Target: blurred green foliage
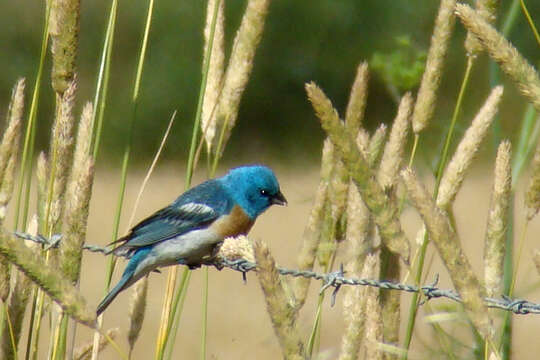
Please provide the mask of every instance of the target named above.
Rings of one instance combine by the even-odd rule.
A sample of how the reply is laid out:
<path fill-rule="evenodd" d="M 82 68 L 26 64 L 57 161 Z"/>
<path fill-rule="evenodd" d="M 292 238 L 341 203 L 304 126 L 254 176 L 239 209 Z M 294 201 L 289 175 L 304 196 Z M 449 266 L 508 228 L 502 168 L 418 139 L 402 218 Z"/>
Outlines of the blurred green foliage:
<path fill-rule="evenodd" d="M 369 63 L 370 67 L 374 73 L 378 75 L 386 85 L 391 96 L 398 102 L 404 92 L 414 89 L 420 84 L 421 78 L 424 70 L 427 53 L 425 50 L 419 49 L 413 46 L 408 35 L 396 37 L 396 48 L 389 54 L 377 52 L 374 53 Z"/>
<path fill-rule="evenodd" d="M 369 60 L 373 69 L 369 87 L 366 126 L 371 129 L 383 122 L 391 122 L 396 110 L 396 95 L 415 87 L 420 76 L 425 52 L 428 46 L 439 1 L 412 0 L 406 1 L 385 0 L 373 1 L 343 0 L 275 0 L 271 5 L 263 38 L 256 59 L 254 70 L 241 105 L 239 120 L 225 154 L 224 160 L 257 162 L 270 155 L 286 161 L 318 158 L 323 134 L 305 97 L 304 84 L 312 79 L 323 88 L 339 111 L 343 112 L 357 66 L 361 61 Z M 178 116 L 164 154 L 169 160 L 186 157 L 199 87 L 203 40 L 202 33 L 206 4 L 202 1 L 181 1 L 161 0 L 156 3 L 143 79 L 134 140 L 134 161 L 145 160 L 156 150 L 171 114 L 178 108 Z M 130 97 L 147 5 L 145 1 L 121 1 L 112 60 L 112 72 L 101 154 L 113 163 L 117 162 L 125 141 L 125 125 L 130 112 Z M 6 109 L 11 88 L 18 77 L 27 77 L 28 90 L 32 87 L 37 68 L 45 1 L 0 1 L 0 52 L 0 109 Z M 104 0 L 82 1 L 80 51 L 78 61 L 80 110 L 83 102 L 93 99 L 100 55 L 110 3 Z M 436 116 L 424 141 L 438 145 L 441 132 L 446 128 L 464 70 L 463 29 L 458 22 L 451 47 Z M 49 63 L 38 114 L 38 148 L 46 148 L 53 111 L 53 94 L 50 86 Z M 464 116 L 475 111 L 479 100 L 487 96 L 487 59 L 482 56 L 473 76 L 474 84 L 464 105 Z M 506 89 L 502 113 L 503 127 L 510 134 L 516 130 L 516 113 L 521 117 L 524 102 L 510 84 Z M 509 38 L 533 64 L 538 58 L 538 49 L 525 22 L 521 19 Z M 229 50 L 246 1 L 228 0 L 226 6 L 227 49 Z M 529 2 L 531 15 L 540 13 L 540 2 Z"/>

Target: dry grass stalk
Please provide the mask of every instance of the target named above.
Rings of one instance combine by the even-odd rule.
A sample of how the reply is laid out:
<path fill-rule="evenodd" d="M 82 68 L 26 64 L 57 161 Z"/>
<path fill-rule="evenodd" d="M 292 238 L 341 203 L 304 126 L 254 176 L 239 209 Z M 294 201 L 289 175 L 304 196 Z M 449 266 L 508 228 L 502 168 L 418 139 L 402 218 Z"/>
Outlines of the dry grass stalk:
<path fill-rule="evenodd" d="M 480 15 L 484 20 L 490 24 L 494 24 L 496 20 L 497 11 L 499 4 L 500 0 L 475 0 L 475 9 L 478 15 Z M 476 56 L 482 50 L 482 46 L 477 38 L 470 32 L 468 32 L 465 43 L 465 48 L 467 52 L 468 56 Z"/>
<path fill-rule="evenodd" d="M 303 241 L 298 258 L 298 268 L 301 270 L 312 270 L 314 265 L 321 237 L 322 229 L 325 216 L 325 211 L 328 193 L 328 184 L 322 180 L 318 187 L 305 230 L 303 236 Z M 295 280 L 294 292 L 295 292 L 296 305 L 299 309 L 305 302 L 310 282 L 310 279 L 300 277 Z"/>
<path fill-rule="evenodd" d="M 4 334 L 1 341 L 1 354 L 0 358 L 5 359 L 14 359 L 16 350 L 13 347 L 11 336 L 9 336 L 8 327 L 11 327 L 16 348 L 22 331 L 24 317 L 28 301 L 33 290 L 32 282 L 21 271 L 13 271 L 12 275 L 14 279 L 9 296 L 5 302 L 7 317 L 4 317 L 5 323 L 1 325 L 4 329 Z M 37 218 L 34 216 L 29 222 L 26 232 L 32 235 L 37 235 L 38 231 L 38 225 Z M 36 251 L 36 244 L 27 241 L 24 246 L 32 251 Z"/>
<path fill-rule="evenodd" d="M 77 170 L 83 170 L 77 166 L 83 163 L 88 159 L 88 154 L 90 154 L 91 143 L 92 139 L 92 122 L 93 106 L 91 102 L 87 102 L 84 107 L 82 112 L 77 134 L 77 138 L 73 155 L 73 167 L 71 177 L 77 176 Z"/>
<path fill-rule="evenodd" d="M 6 301 L 5 305 L 7 308 L 6 312 L 9 317 L 9 324 L 6 317 L 5 319 L 5 324 L 1 324 L 4 330 L 1 342 L 1 347 L 0 358 L 5 359 L 15 359 L 15 350 L 12 343 L 10 332 L 13 331 L 13 338 L 15 342 L 15 346 L 17 346 L 19 342 L 23 325 L 24 316 L 29 299 L 32 292 L 32 284 L 30 280 L 24 276 L 24 274 L 18 271 L 13 271 L 12 276 L 14 279 L 14 285 Z"/>
<path fill-rule="evenodd" d="M 224 76 L 222 92 L 217 107 L 216 134 L 220 134 L 223 130 L 223 137 L 222 150 L 230 135 L 231 131 L 235 124 L 238 113 L 240 101 L 250 75 L 257 46 L 261 40 L 266 16 L 270 0 L 249 0 L 238 31 L 234 40 L 233 46 L 226 72 Z"/>
<path fill-rule="evenodd" d="M 4 176 L 3 180 L 0 186 L 0 224 L 2 224 L 4 220 L 7 213 L 7 208 L 10 201 L 12 197 L 14 186 L 15 173 L 17 162 L 17 158 L 16 154 L 12 154 L 13 155 L 9 160 L 7 165 L 5 169 Z"/>
<path fill-rule="evenodd" d="M 65 199 L 64 236 L 60 249 L 62 255 L 61 268 L 65 275 L 75 284 L 79 279 L 82 254 L 82 247 L 85 241 L 88 215 L 94 176 L 94 163 L 89 153 L 91 142 L 92 120 L 93 110 L 91 104 L 87 104 L 83 111 L 78 131 L 76 148 L 73 157 L 72 171 L 67 188 Z"/>
<path fill-rule="evenodd" d="M 347 217 L 346 240 L 348 247 L 348 259 L 345 265 L 345 269 L 346 273 L 353 277 L 364 278 L 369 278 L 375 275 L 374 268 L 376 260 L 375 256 L 371 255 L 365 256 L 373 249 L 373 232 L 374 228 L 369 211 L 361 198 L 357 188 L 351 181 L 351 186 L 349 186 L 349 192 L 347 208 Z M 340 360 L 349 359 L 356 359 L 358 354 L 363 335 L 365 302 L 365 288 L 355 287 L 346 287 L 343 302 L 344 320 L 346 324 L 345 333 L 342 340 Z"/>
<path fill-rule="evenodd" d="M 21 133 L 21 127 L 24 108 L 24 98 L 25 80 L 22 78 L 17 81 L 13 89 L 12 95 L 7 114 L 7 127 L 4 132 L 0 146 L 0 184 L 5 183 L 6 169 L 11 159 L 17 157 Z M 0 201 L 0 207 L 4 208 L 9 200 L 4 198 L 7 196 L 11 197 L 11 194 L 2 194 Z M 0 213 L 0 221 L 4 219 L 5 213 L 4 209 Z"/>
<path fill-rule="evenodd" d="M 339 159 L 335 159 L 334 166 L 330 180 L 329 187 L 329 195 L 332 218 L 336 226 L 341 221 L 347 202 L 349 179 L 349 175 L 343 163 Z"/>
<path fill-rule="evenodd" d="M 328 173 L 328 194 L 326 200 L 327 212 L 325 222 L 327 226 L 327 236 L 322 236 L 320 246 L 330 248 L 335 247 L 335 241 L 339 242 L 343 240 L 344 234 L 343 228 L 345 223 L 345 209 L 347 205 L 347 201 L 349 182 L 349 174 L 342 161 L 338 158 L 332 155 L 332 163 L 324 165 L 332 168 Z M 325 259 L 318 259 L 323 267 L 329 260 L 331 252 L 326 251 L 320 252 L 326 254 Z M 330 151 L 333 155 L 335 153 L 334 146 L 328 138 L 324 146 L 332 149 Z"/>
<path fill-rule="evenodd" d="M 268 314 L 269 314 L 277 337 L 281 346 L 284 359 L 304 359 L 304 345 L 300 337 L 300 333 L 295 322 L 296 316 L 296 312 L 291 300 L 287 295 L 282 283 L 273 258 L 266 244 L 256 240 L 253 245 L 256 260 L 258 267 L 257 275 L 266 300 Z"/>
<path fill-rule="evenodd" d="M 404 151 L 407 139 L 410 118 L 412 106 L 412 97 L 410 93 L 406 93 L 401 100 L 396 118 L 394 120 L 388 141 L 385 146 L 380 165 L 377 174 L 377 180 L 383 189 L 393 188 L 396 184 L 404 156 Z"/>
<path fill-rule="evenodd" d="M 214 114 L 221 90 L 223 78 L 224 70 L 225 53 L 224 48 L 225 44 L 224 6 L 225 0 L 210 0 L 207 5 L 206 22 L 204 31 L 205 43 L 204 50 L 206 55 L 210 38 L 213 17 L 216 4 L 218 7 L 213 42 L 207 79 L 206 90 L 204 95 L 201 120 L 202 131 L 206 142 L 208 152 L 210 152 L 216 136 L 216 118 Z"/>
<path fill-rule="evenodd" d="M 372 360 L 383 359 L 383 353 L 378 345 L 383 342 L 383 321 L 379 299 L 379 289 L 374 287 L 367 287 L 365 290 L 365 309 L 364 314 L 365 318 L 364 343 L 365 359 L 374 359 Z M 370 274 L 371 279 L 379 270 L 376 260 L 372 266 L 372 267 L 373 274 Z M 366 259 L 366 264 L 369 262 Z"/>
<path fill-rule="evenodd" d="M 13 88 L 12 95 L 7 115 L 7 127 L 4 132 L 0 146 L 0 224 L 3 224 L 7 211 L 7 207 L 13 194 L 15 171 L 18 156 L 23 114 L 24 110 L 24 99 L 25 79 L 19 79 Z M 9 266 L 5 260 L 1 258 L 0 263 L 0 283 L 5 285 L 0 285 L 0 298 L 5 300 L 7 296 L 7 290 L 9 287 Z"/>
<path fill-rule="evenodd" d="M 365 129 L 361 128 L 358 132 L 356 138 L 356 144 L 360 152 L 366 159 L 369 158 L 369 152 L 370 136 L 368 132 Z"/>
<path fill-rule="evenodd" d="M 332 203 L 330 193 L 328 190 L 328 195 L 322 210 L 323 214 L 323 218 L 321 227 L 321 231 L 319 235 L 319 242 L 317 250 L 317 261 L 322 268 L 324 269 L 328 268 L 333 255 L 336 251 L 338 246 L 338 241 L 336 241 L 338 235 L 336 231 L 337 229 L 336 222 L 332 216 Z"/>
<path fill-rule="evenodd" d="M 401 292 L 389 290 L 382 290 L 379 292 L 380 298 L 380 315 L 382 323 L 382 342 L 395 345 L 399 344 L 399 339 L 401 315 Z M 401 279 L 401 268 L 398 256 L 390 252 L 384 245 L 381 249 L 380 259 L 381 267 L 379 278 L 398 283 Z M 396 359 L 395 355 L 389 352 L 383 352 L 382 356 L 386 359 Z"/>
<path fill-rule="evenodd" d="M 0 256 L 0 301 L 5 304 L 9 294 L 10 286 L 11 270 L 9 262 L 4 258 Z"/>
<path fill-rule="evenodd" d="M 343 314 L 346 327 L 341 343 L 341 351 L 339 356 L 339 360 L 352 360 L 357 359 L 364 334 L 366 295 L 368 287 L 362 287 L 352 286 L 344 288 L 345 294 L 343 300 Z M 368 255 L 361 266 L 359 261 L 352 261 L 347 264 L 349 269 L 354 269 L 350 275 L 360 278 L 373 278 L 376 274 L 375 270 L 376 268 L 377 259 L 375 255 Z M 359 267 L 363 267 L 361 272 Z"/>
<path fill-rule="evenodd" d="M 499 146 L 496 159 L 494 181 L 487 223 L 484 251 L 484 279 L 487 297 L 497 297 L 502 293 L 503 279 L 503 272 L 505 249 L 506 230 L 508 225 L 509 207 L 511 196 L 511 145 L 509 141 L 503 141 Z"/>
<path fill-rule="evenodd" d="M 371 168 L 376 168 L 381 158 L 386 140 L 387 132 L 387 127 L 385 124 L 381 124 L 372 136 L 369 142 L 368 149 L 368 153 L 367 160 Z"/>
<path fill-rule="evenodd" d="M 416 102 L 412 118 L 412 123 L 413 131 L 417 134 L 425 128 L 430 120 L 433 114 L 439 86 L 450 38 L 453 31 L 455 19 L 453 14 L 456 0 L 441 0 L 440 6 L 436 20 L 429 51 L 427 57 L 426 66 L 418 93 Z"/>
<path fill-rule="evenodd" d="M 52 58 L 52 86 L 57 95 L 62 96 L 74 79 L 75 75 L 76 59 L 78 44 L 80 0 L 52 0 L 51 5 L 49 32 L 52 42 L 51 46 Z"/>
<path fill-rule="evenodd" d="M 540 142 L 538 142 L 532 162 L 532 168 L 529 183 L 525 197 L 525 204 L 527 208 L 527 218 L 530 222 L 536 215 L 540 209 Z"/>
<path fill-rule="evenodd" d="M 255 262 L 255 257 L 253 251 L 253 246 L 251 242 L 248 237 L 244 235 L 239 236 L 234 238 L 226 238 L 220 248 L 217 256 L 225 259 L 232 260 L 244 259 L 250 262 Z"/>
<path fill-rule="evenodd" d="M 372 227 L 372 223 L 369 210 L 364 203 L 355 185 L 349 187 L 349 194 L 347 210 L 347 221 L 346 238 L 348 246 L 348 254 L 349 258 L 345 266 L 346 272 L 359 275 L 363 267 L 365 255 L 371 251 L 374 245 Z"/>
<path fill-rule="evenodd" d="M 46 156 L 44 152 L 40 152 L 38 156 L 36 168 L 37 188 L 37 206 L 38 218 L 40 222 L 40 231 L 44 231 L 45 212 L 47 195 L 47 184 L 48 180 L 47 176 L 48 172 L 48 162 Z"/>
<path fill-rule="evenodd" d="M 528 98 L 537 110 L 540 111 L 540 79 L 535 68 L 529 64 L 525 58 L 500 34 L 489 23 L 485 21 L 483 17 L 468 6 L 463 4 L 456 5 L 456 14 L 461 20 L 464 26 L 477 37 L 490 55 L 514 81 L 523 95 Z"/>
<path fill-rule="evenodd" d="M 64 221 L 64 239 L 61 245 L 61 255 L 62 253 L 61 267 L 62 271 L 73 284 L 77 283 L 79 278 L 82 255 L 82 247 L 85 241 L 88 215 L 94 175 L 94 163 L 92 159 L 88 158 L 82 163 L 76 164 L 78 177 L 71 179 L 66 197 L 66 209 Z"/>
<path fill-rule="evenodd" d="M 379 292 L 380 294 L 380 314 L 382 322 L 382 341 L 386 344 L 395 344 L 399 343 L 399 335 L 401 314 L 400 307 L 401 293 L 396 291 L 383 290 Z M 398 255 L 394 254 L 383 244 L 380 253 L 380 269 L 379 278 L 391 281 L 398 282 L 401 280 L 401 266 Z M 390 184 L 383 184 L 379 182 L 389 197 L 395 198 L 396 190 L 394 186 L 398 175 L 399 168 L 403 160 L 403 149 L 406 143 L 407 117 L 403 122 L 405 127 L 403 134 L 397 135 L 395 140 L 402 142 L 396 146 L 401 146 L 401 152 L 394 153 L 391 161 L 395 163 L 395 168 L 390 171 L 396 171 L 392 174 L 393 178 Z M 393 359 L 396 357 L 390 352 L 377 352 L 377 355 L 381 355 L 384 359 Z M 381 175 L 381 168 L 380 166 L 377 175 Z M 394 126 L 391 132 L 394 132 Z"/>
<path fill-rule="evenodd" d="M 384 244 L 392 251 L 400 255 L 403 260 L 408 263 L 410 249 L 408 241 L 401 228 L 397 203 L 387 196 L 379 184 L 377 183 L 366 159 L 359 150 L 355 141 L 344 127 L 330 101 L 322 91 L 313 83 L 309 83 L 305 86 L 309 98 L 324 129 L 328 134 L 341 158 L 348 169 L 352 179 L 358 188 L 362 198 L 371 212 Z"/>
<path fill-rule="evenodd" d="M 334 156 L 335 152 L 334 146 L 328 137 L 323 144 L 323 157 L 321 173 L 321 181 L 327 182 L 327 192 L 324 204 L 322 210 L 323 217 L 320 230 L 316 236 L 318 237 L 317 258 L 320 265 L 325 268 L 328 264 L 337 247 L 337 243 L 343 240 L 344 236 L 345 218 L 345 210 L 347 202 L 349 179 L 349 175 L 342 161 Z"/>
<path fill-rule="evenodd" d="M 403 162 L 404 154 L 404 150 L 406 143 L 409 124 L 409 119 L 412 107 L 412 98 L 410 93 L 406 93 L 401 100 L 396 118 L 392 127 L 389 139 L 385 146 L 383 156 L 377 174 L 377 180 L 382 187 L 389 196 L 394 196 L 399 172 Z M 400 293 L 393 291 L 380 291 L 380 299 L 383 328 L 383 340 L 386 344 L 399 342 L 400 314 Z M 380 253 L 381 267 L 380 278 L 400 282 L 401 268 L 398 257 L 383 246 Z M 391 353 L 384 352 L 383 357 L 388 359 L 395 358 Z"/>
<path fill-rule="evenodd" d="M 442 177 L 437 198 L 437 205 L 442 209 L 447 209 L 452 203 L 463 182 L 466 173 L 479 148 L 481 143 L 487 134 L 487 130 L 492 123 L 494 117 L 498 109 L 498 105 L 503 93 L 503 86 L 496 86 L 491 92 L 488 98 L 473 120 L 459 144 L 451 160 L 447 166 Z"/>
<path fill-rule="evenodd" d="M 127 338 L 129 343 L 130 353 L 131 353 L 138 338 L 144 321 L 146 305 L 147 301 L 148 281 L 148 276 L 145 276 L 142 280 L 137 282 L 134 286 L 133 292 L 131 297 L 129 314 L 130 324 Z"/>
<path fill-rule="evenodd" d="M 303 236 L 303 243 L 298 258 L 298 268 L 301 270 L 312 270 L 313 268 L 322 232 L 328 195 L 329 180 L 332 173 L 334 158 L 334 149 L 330 139 L 326 139 L 323 145 L 323 149 L 321 159 L 321 169 L 320 182 L 315 197 L 314 201 Z M 310 279 L 300 277 L 295 279 L 294 291 L 297 309 L 301 308 L 305 301 L 308 289 L 310 283 Z"/>
<path fill-rule="evenodd" d="M 86 344 L 75 350 L 73 358 L 75 360 L 89 360 L 92 354 L 93 342 L 89 342 L 91 343 Z M 120 332 L 119 328 L 108 329 L 106 333 L 107 337 L 100 337 L 100 342 L 99 351 L 103 351 L 109 344 L 108 338 L 113 339 L 117 338 Z"/>
<path fill-rule="evenodd" d="M 346 111 L 345 120 L 346 126 L 351 133 L 356 134 L 360 129 L 362 120 L 363 120 L 367 97 L 367 89 L 369 77 L 368 68 L 368 64 L 364 62 L 358 66 L 356 75 L 350 94 L 349 100 Z"/>
<path fill-rule="evenodd" d="M 459 238 L 450 224 L 448 217 L 439 209 L 411 169 L 406 169 L 401 172 L 409 197 L 424 221 L 430 240 L 433 241 L 450 275 L 455 288 L 462 297 L 464 306 L 474 326 L 483 337 L 489 337 L 489 322 L 486 309 L 483 303 L 484 291 L 483 287 L 473 272 L 469 262 L 461 247 Z"/>
<path fill-rule="evenodd" d="M 43 256 L 37 254 L 23 244 L 21 240 L 15 238 L 0 228 L 0 254 L 5 257 L 35 283 L 56 302 L 60 305 L 64 312 L 79 322 L 93 328 L 95 325 L 95 313 L 87 308 L 85 300 L 79 292 L 72 284 L 60 271 L 46 264 Z"/>
<path fill-rule="evenodd" d="M 77 82 L 75 78 L 69 84 L 62 96 L 58 97 L 56 115 L 55 121 L 53 125 L 50 154 L 49 158 L 54 161 L 51 177 L 53 177 L 48 180 L 53 182 L 53 189 L 52 198 L 48 223 L 53 232 L 59 231 L 60 227 L 60 220 L 63 214 L 65 192 L 69 174 L 70 174 L 73 160 L 73 135 L 75 120 L 73 110 L 75 103 L 75 94 L 77 86 Z"/>

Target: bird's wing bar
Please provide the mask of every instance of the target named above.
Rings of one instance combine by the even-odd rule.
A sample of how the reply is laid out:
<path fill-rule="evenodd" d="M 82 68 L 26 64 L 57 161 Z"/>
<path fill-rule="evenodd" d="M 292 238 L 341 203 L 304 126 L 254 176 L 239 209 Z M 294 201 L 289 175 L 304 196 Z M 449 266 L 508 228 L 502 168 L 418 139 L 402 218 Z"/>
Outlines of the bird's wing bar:
<path fill-rule="evenodd" d="M 203 227 L 211 223 L 219 217 L 219 212 L 206 205 L 197 203 L 189 203 L 178 206 L 172 205 L 158 211 L 135 226 L 128 235 L 114 242 L 116 243 L 125 242 L 115 250 L 115 254 L 122 251 L 148 246 L 185 233 L 192 230 Z"/>

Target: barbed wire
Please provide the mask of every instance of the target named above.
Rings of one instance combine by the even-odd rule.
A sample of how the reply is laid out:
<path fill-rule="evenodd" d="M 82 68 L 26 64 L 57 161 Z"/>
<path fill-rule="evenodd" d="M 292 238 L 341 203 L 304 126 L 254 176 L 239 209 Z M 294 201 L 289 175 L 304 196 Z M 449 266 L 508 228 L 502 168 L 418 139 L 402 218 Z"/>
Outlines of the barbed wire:
<path fill-rule="evenodd" d="M 299 270 L 280 267 L 276 267 L 280 275 L 287 276 L 308 278 L 322 281 L 321 293 L 330 287 L 334 287 L 331 302 L 334 306 L 337 293 L 343 285 L 356 286 L 370 286 L 382 289 L 402 291 L 413 293 L 422 293 L 425 297 L 425 301 L 437 298 L 446 298 L 462 304 L 461 296 L 455 290 L 440 289 L 436 287 L 438 280 L 438 275 L 432 284 L 419 287 L 414 285 L 404 284 L 383 280 L 352 278 L 346 277 L 342 265 L 339 270 L 328 273 L 321 273 L 313 271 Z M 500 298 L 485 297 L 484 301 L 487 307 L 508 311 L 518 315 L 533 314 L 540 314 L 540 304 L 521 299 L 512 299 L 504 295 Z M 244 259 L 231 260 L 222 258 L 215 258 L 200 265 L 213 266 L 220 270 L 225 267 L 242 273 L 244 281 L 246 281 L 246 274 L 251 271 L 257 271 L 257 264 Z M 14 236 L 41 244 L 45 250 L 58 247 L 61 239 L 61 235 L 54 235 L 49 239 L 41 235 L 34 236 L 26 233 L 14 232 Z M 111 248 L 85 244 L 82 248 L 93 253 L 111 254 Z"/>

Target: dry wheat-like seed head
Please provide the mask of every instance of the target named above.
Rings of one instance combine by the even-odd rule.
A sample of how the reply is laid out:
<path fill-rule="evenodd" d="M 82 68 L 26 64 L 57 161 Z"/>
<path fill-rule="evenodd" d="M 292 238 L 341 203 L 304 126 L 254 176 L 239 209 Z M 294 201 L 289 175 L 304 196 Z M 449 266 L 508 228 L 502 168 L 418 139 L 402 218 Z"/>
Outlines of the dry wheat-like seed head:
<path fill-rule="evenodd" d="M 404 151 L 407 139 L 412 105 L 412 97 L 410 93 L 406 93 L 401 100 L 399 106 L 397 115 L 393 123 L 388 142 L 386 143 L 377 175 L 377 180 L 384 190 L 395 186 L 399 178 L 399 170 L 402 164 L 404 155 Z"/>
<path fill-rule="evenodd" d="M 354 82 L 352 86 L 345 116 L 345 123 L 349 131 L 354 134 L 360 130 L 362 120 L 363 120 L 367 97 L 367 89 L 369 77 L 368 66 L 367 62 L 362 62 L 358 67 Z"/>
<path fill-rule="evenodd" d="M 304 345 L 300 337 L 300 333 L 296 323 L 296 311 L 291 300 L 287 294 L 275 265 L 275 262 L 266 244 L 260 241 L 255 241 L 253 245 L 255 257 L 258 267 L 257 276 L 265 297 L 268 312 L 272 321 L 273 327 L 281 347 L 284 358 L 298 360 L 304 359 Z"/>
<path fill-rule="evenodd" d="M 339 360 L 353 360 L 358 358 L 358 354 L 365 334 L 365 327 L 367 318 L 366 313 L 367 313 L 366 304 L 368 296 L 368 287 L 355 287 L 346 287 L 343 302 L 343 313 L 346 329 L 341 341 L 341 351 L 339 356 Z M 367 255 L 361 271 L 352 274 L 361 278 L 374 278 L 377 274 L 377 256 L 373 254 Z M 373 324 L 370 323 L 371 329 L 373 331 Z M 368 345 L 364 341 L 364 346 Z"/>
<path fill-rule="evenodd" d="M 477 14 L 490 24 L 494 24 L 496 20 L 497 10 L 499 6 L 500 0 L 475 0 L 475 7 Z M 469 31 L 466 38 L 465 44 L 465 48 L 467 52 L 468 56 L 475 56 L 482 51 L 482 46 L 478 39 Z"/>
<path fill-rule="evenodd" d="M 76 360 L 88 360 L 91 358 L 93 346 L 93 341 L 86 344 L 76 349 L 75 348 L 73 359 Z M 110 343 L 109 339 L 115 340 L 120 333 L 120 328 L 113 328 L 106 331 L 106 337 L 101 335 L 99 343 L 99 352 L 103 351 Z"/>
<path fill-rule="evenodd" d="M 219 249 L 218 256 L 230 260 L 235 260 L 242 259 L 246 260 L 250 262 L 255 262 L 255 257 L 253 251 L 253 247 L 252 243 L 246 235 L 242 235 L 235 237 L 230 237 L 225 239 Z"/>
<path fill-rule="evenodd" d="M 49 25 L 49 33 L 51 37 L 52 69 L 52 87 L 59 97 L 68 89 L 75 76 L 76 60 L 78 42 L 80 11 L 80 0 L 56 0 L 51 2 L 50 18 Z"/>
<path fill-rule="evenodd" d="M 383 354 L 379 347 L 379 343 L 383 343 L 383 338 L 382 334 L 383 330 L 383 326 L 381 312 L 381 308 L 379 300 L 379 289 L 374 287 L 367 287 L 365 290 L 365 309 L 364 313 L 365 319 L 364 342 L 364 347 L 365 359 L 382 359 Z M 377 261 L 375 255 L 372 261 L 369 256 L 366 260 L 366 265 L 370 264 L 372 269 L 370 272 L 369 277 L 375 277 L 379 270 L 379 262 Z"/>
<path fill-rule="evenodd" d="M 425 128 L 433 115 L 437 95 L 442 74 L 450 37 L 453 31 L 455 20 L 453 12 L 456 2 L 455 0 L 441 0 L 441 2 L 436 20 L 429 51 L 427 57 L 426 66 L 419 89 L 412 117 L 412 123 L 413 131 L 417 134 Z"/>
<path fill-rule="evenodd" d="M 424 187 L 417 178 L 412 169 L 408 168 L 401 172 L 409 197 L 414 206 L 421 215 L 430 239 L 435 245 L 451 277 L 453 284 L 463 300 L 464 306 L 473 324 L 483 337 L 490 336 L 489 320 L 483 300 L 484 296 L 484 290 L 474 273 L 470 264 L 461 247 L 460 241 L 455 231 L 450 224 L 448 217 L 435 203 Z"/>
<path fill-rule="evenodd" d="M 452 158 L 446 168 L 442 177 L 437 198 L 437 204 L 441 209 L 445 209 L 451 205 L 454 200 L 456 195 L 460 188 L 466 173 L 479 149 L 481 143 L 484 139 L 498 109 L 498 105 L 503 93 L 503 86 L 497 86 L 492 91 L 482 107 L 473 120 L 459 144 Z"/>
<path fill-rule="evenodd" d="M 253 65 L 256 49 L 261 40 L 269 4 L 271 0 L 249 0 L 238 31 L 234 40 L 232 50 L 223 81 L 223 87 L 216 111 L 216 132 L 221 138 L 221 132 L 223 132 L 222 150 L 228 139 L 235 124 L 238 113 L 241 98 L 247 84 Z"/>
<path fill-rule="evenodd" d="M 308 97 L 323 128 L 328 134 L 352 178 L 367 206 L 370 210 L 377 226 L 383 242 L 391 251 L 400 255 L 404 262 L 408 263 L 409 258 L 410 246 L 406 237 L 402 230 L 399 219 L 397 202 L 386 195 L 380 185 L 376 182 L 374 174 L 365 157 L 359 149 L 351 134 L 346 129 L 330 101 L 323 92 L 314 82 L 305 85 Z"/>
<path fill-rule="evenodd" d="M 206 22 L 204 31 L 205 45 L 204 50 L 206 55 L 210 39 L 212 22 L 216 5 L 218 7 L 215 28 L 207 77 L 207 82 L 203 102 L 201 118 L 201 125 L 208 152 L 215 146 L 216 134 L 216 109 L 221 91 L 224 71 L 225 53 L 224 47 L 225 45 L 225 31 L 224 8 L 225 0 L 209 0 L 207 6 Z"/>
<path fill-rule="evenodd" d="M 4 132 L 0 146 L 0 185 L 10 181 L 9 177 L 14 175 L 6 171 L 11 160 L 17 158 L 18 151 L 21 134 L 22 120 L 24 109 L 24 101 L 25 79 L 21 78 L 16 83 L 13 89 L 7 115 L 7 127 Z M 6 193 L 3 192 L 2 197 L 0 200 L 3 206 L 7 205 L 12 192 Z"/>
<path fill-rule="evenodd" d="M 529 64 L 525 58 L 494 28 L 480 15 L 467 5 L 459 3 L 456 7 L 456 14 L 461 20 L 464 26 L 478 38 L 483 46 L 494 60 L 501 66 L 502 70 L 510 76 L 514 81 L 523 95 L 540 111 L 540 79 L 535 68 Z"/>
<path fill-rule="evenodd" d="M 530 220 L 535 217 L 540 209 L 540 141 L 536 147 L 534 156 L 531 165 L 532 169 L 528 186 L 525 197 L 525 204 L 527 208 L 527 219 Z"/>
<path fill-rule="evenodd" d="M 503 274 L 505 250 L 506 231 L 508 225 L 509 207 L 511 196 L 511 145 L 509 141 L 504 141 L 499 145 L 495 165 L 494 181 L 486 229 L 484 253 L 484 279 L 486 291 L 488 297 L 495 297 L 501 294 L 503 283 Z"/>

